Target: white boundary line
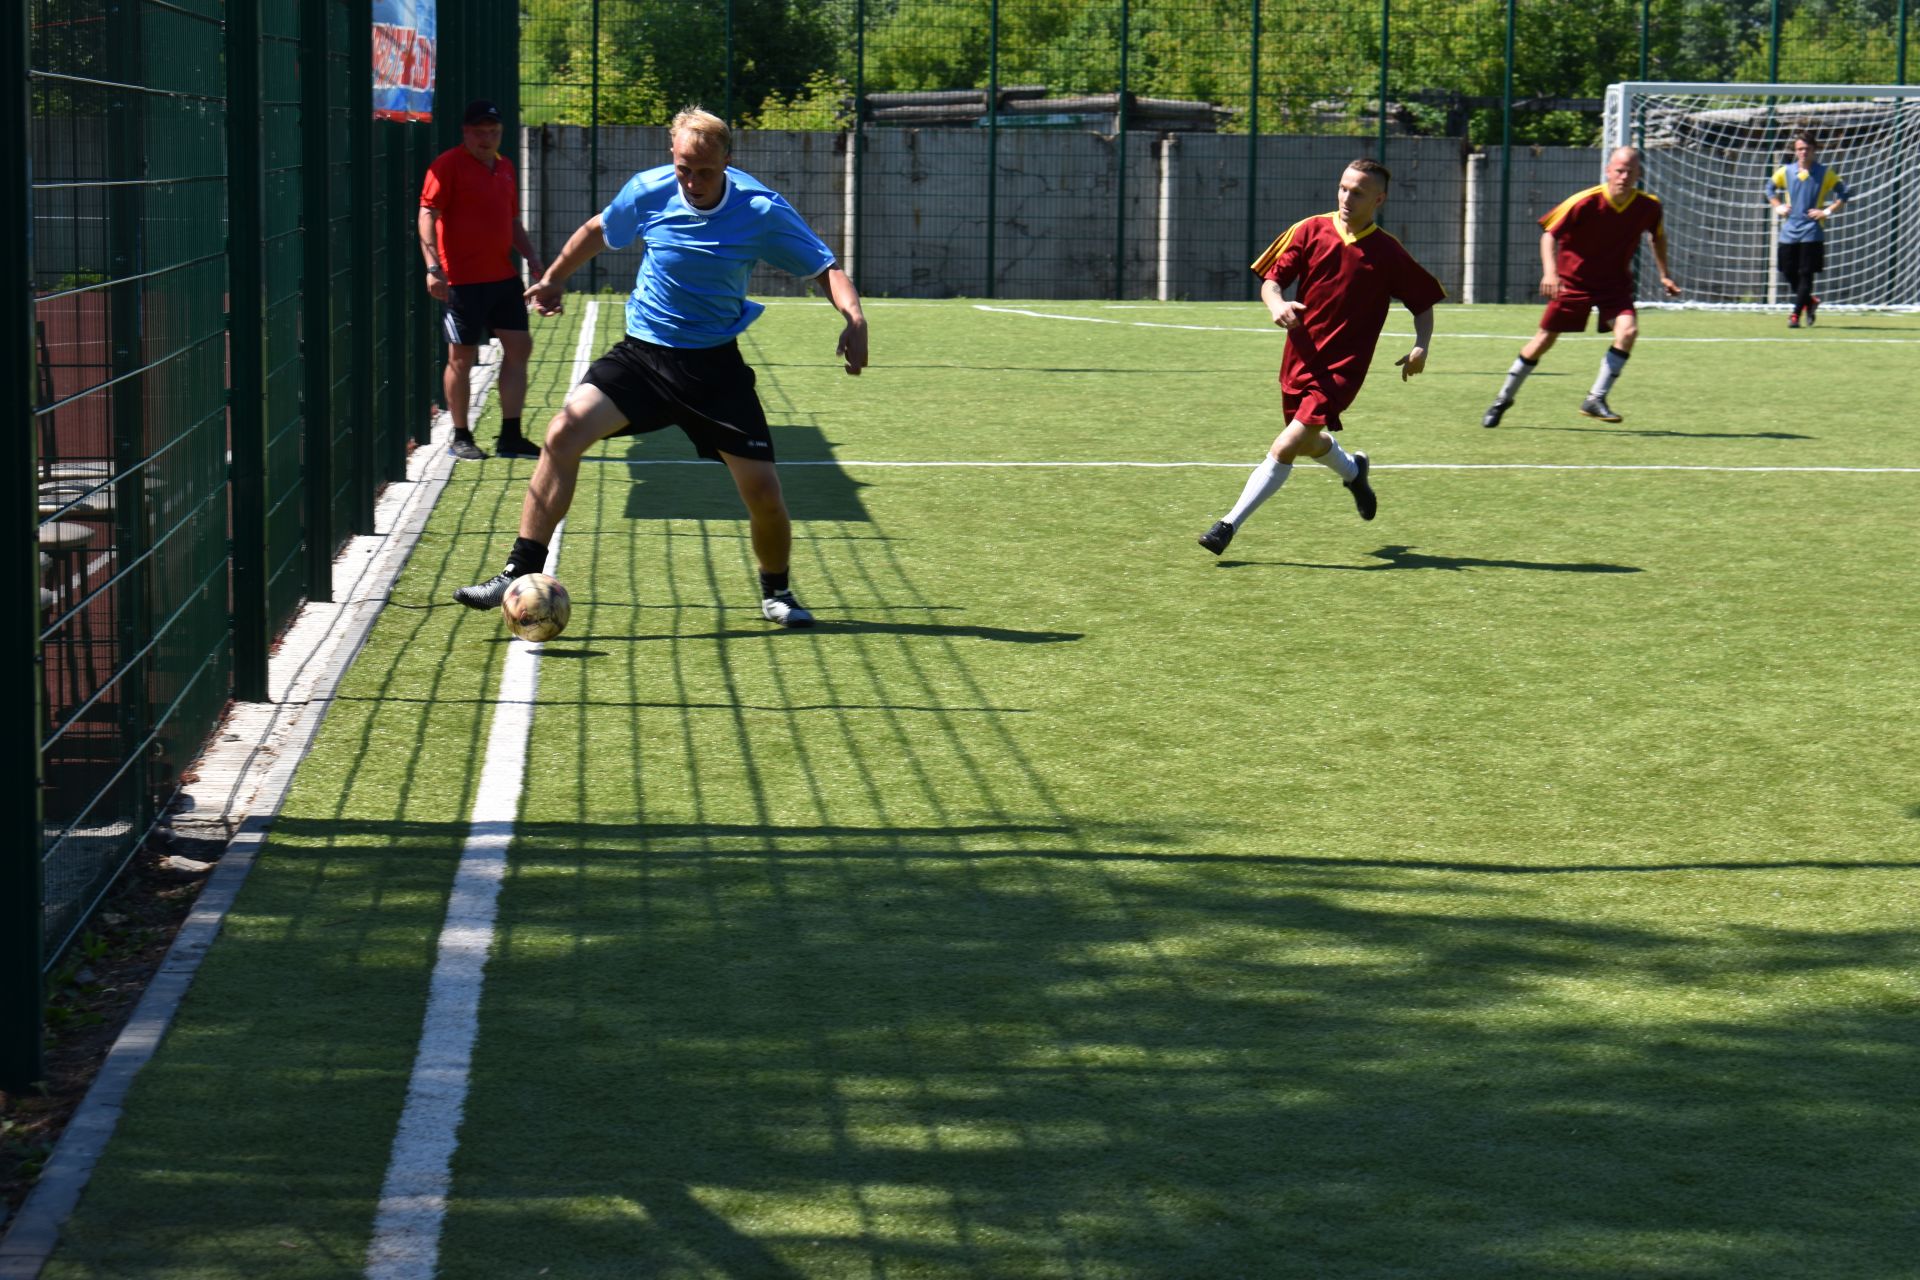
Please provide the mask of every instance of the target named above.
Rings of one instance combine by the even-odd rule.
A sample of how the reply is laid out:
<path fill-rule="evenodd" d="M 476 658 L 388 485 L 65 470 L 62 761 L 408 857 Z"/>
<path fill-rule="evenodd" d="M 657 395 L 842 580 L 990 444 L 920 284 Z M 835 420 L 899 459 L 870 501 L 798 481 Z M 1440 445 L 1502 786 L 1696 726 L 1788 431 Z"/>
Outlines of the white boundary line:
<path fill-rule="evenodd" d="M 1757 466 L 1650 464 L 1424 463 L 1373 463 L 1373 470 L 1500 471 L 1553 471 L 1628 472 L 1655 471 L 1727 473 L 1862 474 L 1920 474 L 1920 467 Z M 1176 461 L 1172 462 L 1120 461 L 929 461 L 807 460 L 779 462 L 781 469 L 806 467 L 937 469 L 1249 469 L 1251 462 Z M 635 459 L 589 455 L 583 462 L 634 467 L 663 466 L 711 466 L 706 459 Z"/>
<path fill-rule="evenodd" d="M 1041 319 L 1095 324 L 1194 331 L 1240 333 L 1278 336 L 1282 331 L 1275 326 L 1238 326 L 1171 323 L 1052 313 L 1030 309 L 974 303 L 973 310 Z M 1839 344 L 1920 345 L 1920 338 L 1878 338 L 1738 337 L 1688 337 L 1641 334 L 1639 342 L 1668 343 L 1743 344 L 1760 343 Z M 1523 342 L 1532 336 L 1442 330 L 1435 336 L 1446 339 L 1466 339 Z M 1569 335 L 1569 337 L 1612 341 L 1610 334 Z M 1382 337 L 1409 338 L 1414 335 L 1384 331 Z"/>
<path fill-rule="evenodd" d="M 451 1173 L 468 1087 L 486 964 L 495 934 L 498 894 L 507 870 L 507 851 L 513 837 L 538 686 L 541 645 L 510 642 L 470 822 L 441 932 L 420 1042 L 378 1206 L 365 1272 L 367 1280 L 430 1280 L 436 1274 Z M 584 313 L 569 386 L 577 384 L 587 368 L 600 302 L 591 302 Z M 554 532 L 544 570 L 550 574 L 557 570 L 564 521 Z"/>

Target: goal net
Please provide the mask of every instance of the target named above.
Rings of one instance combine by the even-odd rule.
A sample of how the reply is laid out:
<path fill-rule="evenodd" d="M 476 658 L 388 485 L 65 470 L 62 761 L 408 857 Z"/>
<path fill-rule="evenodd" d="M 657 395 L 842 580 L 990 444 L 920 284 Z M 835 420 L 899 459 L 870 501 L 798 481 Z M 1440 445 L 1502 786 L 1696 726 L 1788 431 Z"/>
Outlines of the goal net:
<path fill-rule="evenodd" d="M 1805 128 L 1822 140 L 1818 160 L 1836 170 L 1849 188 L 1847 203 L 1826 227 L 1826 264 L 1815 285 L 1823 308 L 1920 308 L 1920 86 L 1852 86 L 1805 84 L 1705 84 L 1628 82 L 1608 87 L 1602 136 L 1608 148 L 1630 144 L 1643 150 L 1644 187 L 1663 201 L 1671 268 L 1685 292 L 1681 305 L 1755 309 L 1786 304 L 1792 292 L 1774 269 L 1778 224 L 1765 195 L 1775 171 L 1793 164 L 1792 135 Z M 1651 252 L 1643 247 L 1637 265 L 1638 292 L 1648 303 L 1662 300 Z"/>

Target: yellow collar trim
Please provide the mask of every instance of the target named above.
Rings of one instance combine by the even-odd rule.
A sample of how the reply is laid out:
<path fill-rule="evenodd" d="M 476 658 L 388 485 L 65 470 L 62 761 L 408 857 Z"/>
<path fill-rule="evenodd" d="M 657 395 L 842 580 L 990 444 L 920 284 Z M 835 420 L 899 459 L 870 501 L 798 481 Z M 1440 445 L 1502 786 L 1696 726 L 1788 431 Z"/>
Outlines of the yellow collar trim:
<path fill-rule="evenodd" d="M 1379 229 L 1378 222 L 1371 223 L 1363 230 L 1356 234 L 1350 233 L 1336 209 L 1326 215 L 1343 244 L 1350 245 Z"/>

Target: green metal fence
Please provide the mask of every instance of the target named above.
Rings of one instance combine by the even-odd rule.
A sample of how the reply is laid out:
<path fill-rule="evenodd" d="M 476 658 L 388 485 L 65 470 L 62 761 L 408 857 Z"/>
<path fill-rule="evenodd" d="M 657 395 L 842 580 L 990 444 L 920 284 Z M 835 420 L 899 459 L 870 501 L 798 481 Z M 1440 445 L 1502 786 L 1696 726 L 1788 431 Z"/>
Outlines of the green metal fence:
<path fill-rule="evenodd" d="M 1341 163 L 1359 153 L 1383 159 L 1396 175 L 1384 222 L 1461 297 L 1516 299 L 1535 277 L 1533 217 L 1565 180 L 1594 181 L 1602 95 L 1609 82 L 1641 79 L 1904 83 L 1915 40 L 1907 0 L 1586 0 L 1578 5 L 1542 0 L 942 0 L 715 0 L 526 0 L 520 49 L 531 224 L 536 240 L 555 246 L 634 172 L 665 160 L 664 120 L 695 100 L 742 126 L 737 162 L 786 192 L 873 294 L 1057 297 L 1252 297 L 1247 261 L 1293 219 L 1328 208 Z M 612 253 L 589 265 L 587 288 L 630 281 L 633 256 Z M 1482 210 L 1484 235 L 1462 236 L 1467 207 Z M 793 286 L 767 275 L 754 287 L 775 293 Z"/>
<path fill-rule="evenodd" d="M 370 4 L 365 0 L 27 0 L 0 31 L 1 126 L 27 145 L 0 188 L 8 213 L 0 322 L 17 428 L 8 474 L 33 499 L 16 563 L 33 566 L 34 603 L 14 696 L 18 773 L 33 780 L 27 825 L 0 856 L 0 1088 L 18 1088 L 39 1076 L 41 979 L 161 815 L 233 699 L 265 700 L 268 650 L 304 601 L 330 598 L 332 559 L 347 538 L 371 530 L 377 488 L 403 475 L 407 451 L 430 427 L 433 307 L 422 286 L 413 222 L 421 173 L 446 128 L 372 120 Z"/>

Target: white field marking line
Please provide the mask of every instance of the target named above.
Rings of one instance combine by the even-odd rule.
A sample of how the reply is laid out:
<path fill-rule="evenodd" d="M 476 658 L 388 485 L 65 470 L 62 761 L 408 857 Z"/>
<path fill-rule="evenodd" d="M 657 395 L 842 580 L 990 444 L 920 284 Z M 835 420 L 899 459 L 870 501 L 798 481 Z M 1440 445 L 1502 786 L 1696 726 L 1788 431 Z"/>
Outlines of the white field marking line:
<path fill-rule="evenodd" d="M 1520 471 L 1654 471 L 1751 473 L 1920 474 L 1920 467 L 1754 466 L 1659 464 L 1427 463 L 1373 463 L 1373 470 Z M 1176 461 L 1172 462 L 1118 461 L 929 461 L 807 460 L 778 462 L 779 468 L 824 467 L 999 469 L 1249 469 L 1245 462 Z M 660 466 L 711 466 L 706 459 L 643 459 L 587 457 L 582 462 L 635 467 Z"/>
<path fill-rule="evenodd" d="M 365 1273 L 367 1280 L 433 1280 L 450 1185 L 450 1166 L 463 1116 L 486 962 L 493 942 L 499 890 L 507 868 L 506 853 L 513 837 L 538 686 L 540 645 L 514 640 L 509 645 L 480 780 L 438 947 L 421 1038 L 379 1202 Z M 587 368 L 600 303 L 590 302 L 582 321 L 570 385 L 577 384 Z M 565 522 L 554 531 L 544 569 L 550 575 L 557 568 Z"/>
<path fill-rule="evenodd" d="M 1256 326 L 1209 325 L 1129 320 L 1042 312 L 1029 309 L 973 304 L 974 310 L 1042 319 L 1118 326 L 1195 331 L 1277 335 L 1284 332 L 1274 325 Z M 1804 337 L 1682 337 L 1641 334 L 1638 342 L 1729 344 L 1811 343 Z M 1436 339 L 1465 339 L 1524 342 L 1535 335 L 1440 331 L 1435 334 Z M 1822 344 L 1849 343 L 1853 344 L 1920 345 L 1920 338 L 1828 338 L 1824 336 L 1810 341 Z M 1610 334 L 1563 335 L 1577 339 L 1612 341 Z M 1382 332 L 1382 338 L 1411 339 L 1414 334 L 1395 332 Z"/>

